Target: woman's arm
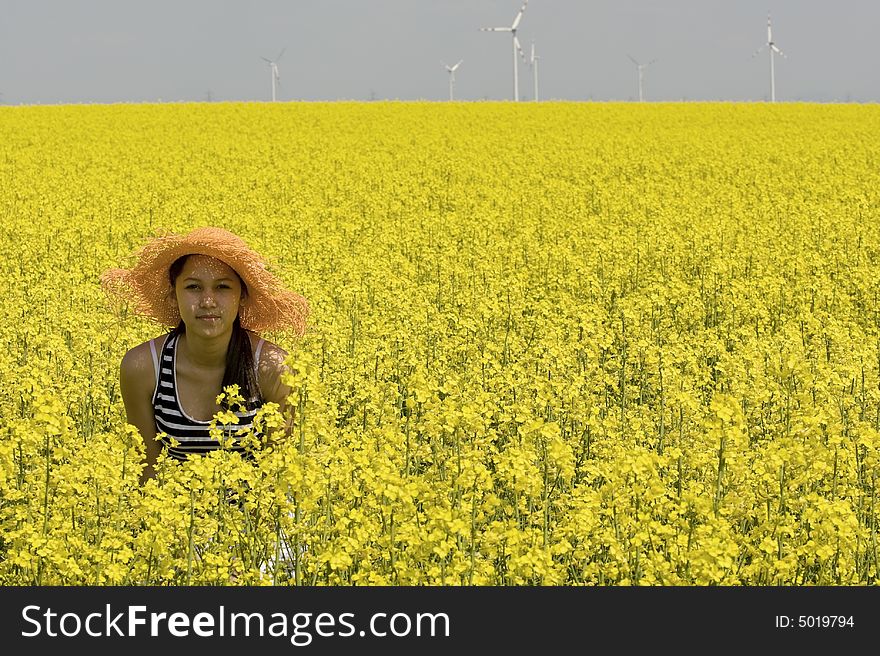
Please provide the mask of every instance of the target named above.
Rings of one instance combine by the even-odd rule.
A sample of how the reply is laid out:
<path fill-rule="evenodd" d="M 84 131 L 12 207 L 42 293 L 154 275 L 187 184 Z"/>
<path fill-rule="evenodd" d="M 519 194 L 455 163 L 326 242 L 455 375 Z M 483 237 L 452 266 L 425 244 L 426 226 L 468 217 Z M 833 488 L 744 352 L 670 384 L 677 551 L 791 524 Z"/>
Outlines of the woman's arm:
<path fill-rule="evenodd" d="M 140 478 L 141 485 L 155 476 L 154 467 L 162 446 L 156 440 L 156 430 L 152 397 L 155 387 L 155 368 L 150 355 L 149 341 L 128 351 L 123 358 L 120 367 L 120 389 L 126 412 L 127 422 L 137 428 L 145 444 L 146 464 Z"/>
<path fill-rule="evenodd" d="M 269 445 L 277 442 L 280 438 L 289 437 L 292 433 L 295 420 L 295 406 L 288 405 L 287 398 L 291 391 L 290 387 L 282 383 L 282 375 L 288 371 L 284 361 L 288 353 L 276 345 L 269 342 L 265 342 L 261 352 L 260 361 L 258 365 L 259 383 L 264 401 L 277 403 L 285 421 L 284 426 L 267 436 Z"/>

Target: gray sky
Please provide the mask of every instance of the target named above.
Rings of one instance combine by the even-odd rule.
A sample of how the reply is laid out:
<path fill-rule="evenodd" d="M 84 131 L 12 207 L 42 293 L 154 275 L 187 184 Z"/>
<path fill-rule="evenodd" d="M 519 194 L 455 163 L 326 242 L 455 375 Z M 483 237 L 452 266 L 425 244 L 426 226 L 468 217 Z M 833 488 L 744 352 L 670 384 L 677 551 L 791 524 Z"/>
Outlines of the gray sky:
<path fill-rule="evenodd" d="M 511 25 L 522 0 L 0 0 L 0 103 L 35 103 L 239 100 L 271 100 L 270 70 L 261 57 L 274 58 L 281 50 L 279 100 L 449 99 L 449 77 L 441 62 L 464 60 L 455 75 L 456 100 L 503 100 L 512 98 L 512 39 L 509 33 L 483 33 L 478 28 Z M 638 98 L 638 71 L 627 55 L 641 62 L 658 60 L 645 70 L 644 89 L 646 100 L 761 100 L 769 98 L 769 62 L 766 50 L 753 59 L 753 52 L 766 41 L 767 11 L 773 15 L 773 39 L 788 59 L 775 59 L 777 100 L 880 102 L 880 2 L 865 0 L 530 0 L 516 34 L 527 53 L 535 40 L 541 100 L 629 100 Z M 520 62 L 520 95 L 523 100 L 533 99 L 533 73 Z"/>

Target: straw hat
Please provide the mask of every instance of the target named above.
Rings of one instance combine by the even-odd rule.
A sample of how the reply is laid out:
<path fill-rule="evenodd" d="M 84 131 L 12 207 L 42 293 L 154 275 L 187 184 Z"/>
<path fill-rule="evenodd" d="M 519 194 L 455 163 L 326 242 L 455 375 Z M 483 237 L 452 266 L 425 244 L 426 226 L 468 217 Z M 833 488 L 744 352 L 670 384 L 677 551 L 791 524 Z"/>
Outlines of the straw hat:
<path fill-rule="evenodd" d="M 169 278 L 169 269 L 175 260 L 185 255 L 200 254 L 219 259 L 235 270 L 246 286 L 247 292 L 241 300 L 239 316 L 242 327 L 256 332 L 291 329 L 301 336 L 305 331 L 305 322 L 309 311 L 306 299 L 300 295 L 284 288 L 280 280 L 267 270 L 264 259 L 235 234 L 221 228 L 205 227 L 193 230 L 185 235 L 171 234 L 155 237 L 135 253 L 136 263 L 129 269 L 110 268 L 101 275 L 101 285 L 111 298 L 132 303 L 136 312 L 170 327 L 177 326 L 181 319 L 175 294 Z"/>

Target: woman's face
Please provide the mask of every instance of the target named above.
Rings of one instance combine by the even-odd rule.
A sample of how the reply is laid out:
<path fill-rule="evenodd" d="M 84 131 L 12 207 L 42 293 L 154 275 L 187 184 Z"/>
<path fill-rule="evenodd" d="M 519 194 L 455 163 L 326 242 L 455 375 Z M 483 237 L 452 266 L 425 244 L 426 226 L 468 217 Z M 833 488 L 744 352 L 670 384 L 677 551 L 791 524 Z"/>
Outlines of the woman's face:
<path fill-rule="evenodd" d="M 174 286 L 180 314 L 188 333 L 192 332 L 207 337 L 217 336 L 232 330 L 234 321 L 238 314 L 242 291 L 242 283 L 233 269 L 218 259 L 202 255 L 192 255 L 187 258 Z"/>

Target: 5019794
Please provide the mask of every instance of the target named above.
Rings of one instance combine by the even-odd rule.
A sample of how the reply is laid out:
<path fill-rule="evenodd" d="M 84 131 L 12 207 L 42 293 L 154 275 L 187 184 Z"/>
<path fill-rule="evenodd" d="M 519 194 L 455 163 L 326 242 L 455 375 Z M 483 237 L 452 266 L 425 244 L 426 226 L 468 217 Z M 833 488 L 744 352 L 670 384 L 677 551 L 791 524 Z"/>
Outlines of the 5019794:
<path fill-rule="evenodd" d="M 776 628 L 850 628 L 854 627 L 854 616 L 836 615 L 801 615 L 797 616 L 777 615 L 775 618 L 775 624 Z"/>

